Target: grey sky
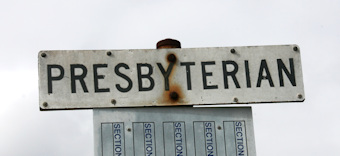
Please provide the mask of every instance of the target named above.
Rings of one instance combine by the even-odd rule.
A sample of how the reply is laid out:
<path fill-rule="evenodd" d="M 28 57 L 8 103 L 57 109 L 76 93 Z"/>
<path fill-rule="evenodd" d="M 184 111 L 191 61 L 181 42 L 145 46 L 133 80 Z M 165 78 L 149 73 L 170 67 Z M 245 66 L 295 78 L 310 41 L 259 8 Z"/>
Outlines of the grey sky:
<path fill-rule="evenodd" d="M 152 0 L 141 1 L 105 0 L 96 1 L 84 0 L 34 0 L 30 1 L 18 0 L 6 1 L 0 0 L 0 86 L 0 90 L 2 102 L 0 112 L 0 155 L 12 156 L 23 155 L 59 156 L 78 155 L 93 156 L 93 135 L 92 114 L 91 110 L 40 112 L 38 104 L 38 66 L 37 55 L 40 50 L 114 49 L 152 49 L 159 40 L 170 37 L 180 40 L 183 48 L 289 44 L 299 44 L 301 52 L 306 99 L 305 103 L 289 103 L 252 105 L 253 111 L 257 155 L 262 156 L 274 155 L 278 156 L 297 155 L 339 155 L 340 135 L 339 112 L 340 74 L 339 69 L 340 29 L 340 0 L 298 0 L 280 0 L 276 1 L 264 0 L 251 1 L 247 0 L 230 1 L 214 0 L 207 1 L 199 0 L 191 0 L 187 1 L 171 0 L 158 1 Z"/>

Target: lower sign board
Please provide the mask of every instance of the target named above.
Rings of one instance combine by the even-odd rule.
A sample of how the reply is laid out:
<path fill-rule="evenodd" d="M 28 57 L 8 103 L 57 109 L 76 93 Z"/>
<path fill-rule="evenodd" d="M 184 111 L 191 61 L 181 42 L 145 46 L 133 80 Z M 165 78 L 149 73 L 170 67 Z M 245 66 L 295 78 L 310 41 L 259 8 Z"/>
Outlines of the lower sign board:
<path fill-rule="evenodd" d="M 40 51 L 39 56 L 39 93 L 41 110 L 98 108 L 121 107 L 162 106 L 184 105 L 266 103 L 279 102 L 299 102 L 304 101 L 304 92 L 300 52 L 297 45 L 279 45 L 274 46 L 228 47 L 206 48 L 164 49 L 120 50 L 80 50 L 58 51 Z"/>
<path fill-rule="evenodd" d="M 225 108 L 204 108 L 178 107 L 162 108 L 150 107 L 148 108 L 128 108 L 106 109 L 94 109 L 93 113 L 94 119 L 94 134 L 95 156 L 175 156 L 256 156 L 253 125 L 251 107 Z"/>

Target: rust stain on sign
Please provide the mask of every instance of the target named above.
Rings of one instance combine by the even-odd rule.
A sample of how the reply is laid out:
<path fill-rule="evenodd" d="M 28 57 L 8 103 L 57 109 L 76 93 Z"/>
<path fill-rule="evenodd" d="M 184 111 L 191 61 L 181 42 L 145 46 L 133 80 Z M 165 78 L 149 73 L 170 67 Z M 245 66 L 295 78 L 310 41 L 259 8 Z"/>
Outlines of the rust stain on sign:
<path fill-rule="evenodd" d="M 181 85 L 176 84 L 173 82 L 174 76 L 178 63 L 178 58 L 175 54 L 171 53 L 170 53 L 166 56 L 165 60 L 166 59 L 168 63 L 168 65 L 167 69 L 171 71 L 171 72 L 167 73 L 170 75 L 165 75 L 163 76 L 168 77 L 168 84 L 169 84 L 168 88 L 165 89 L 162 95 L 158 101 L 159 103 L 163 104 L 180 105 L 186 102 L 184 100 L 184 95 L 180 86 Z"/>
<path fill-rule="evenodd" d="M 162 104 L 181 105 L 183 103 L 185 103 L 184 99 L 184 95 L 180 86 L 176 84 L 171 84 L 170 87 L 169 91 L 164 91 L 162 97 L 157 101 Z"/>

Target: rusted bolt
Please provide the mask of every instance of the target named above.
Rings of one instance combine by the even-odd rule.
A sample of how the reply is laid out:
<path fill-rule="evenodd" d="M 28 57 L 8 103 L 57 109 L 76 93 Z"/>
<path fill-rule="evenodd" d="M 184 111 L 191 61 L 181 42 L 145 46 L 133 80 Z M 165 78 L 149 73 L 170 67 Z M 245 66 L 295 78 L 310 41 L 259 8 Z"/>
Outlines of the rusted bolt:
<path fill-rule="evenodd" d="M 43 105 L 43 107 L 48 107 L 48 103 L 46 102 L 44 102 Z"/>
<path fill-rule="evenodd" d="M 220 130 L 223 128 L 220 126 L 218 126 L 217 129 Z"/>
<path fill-rule="evenodd" d="M 170 62 L 175 63 L 177 59 L 175 55 L 174 54 L 170 54 L 169 56 L 168 54 L 167 60 Z"/>
<path fill-rule="evenodd" d="M 303 95 L 302 94 L 298 94 L 298 96 L 296 96 L 300 99 L 304 98 L 303 97 Z"/>
<path fill-rule="evenodd" d="M 111 56 L 112 54 L 109 50 L 107 53 L 108 56 Z"/>
<path fill-rule="evenodd" d="M 233 100 L 234 102 L 238 102 L 238 98 L 235 97 Z"/>
<path fill-rule="evenodd" d="M 171 92 L 170 94 L 170 98 L 173 100 L 178 100 L 179 96 L 178 93 L 174 92 Z"/>
<path fill-rule="evenodd" d="M 46 53 L 41 53 L 41 57 L 46 57 Z"/>
<path fill-rule="evenodd" d="M 131 128 L 127 128 L 127 131 L 130 132 L 131 132 Z"/>
<path fill-rule="evenodd" d="M 235 53 L 236 53 L 235 49 L 231 49 L 230 52 L 234 54 Z"/>
<path fill-rule="evenodd" d="M 116 100 L 114 99 L 112 99 L 111 102 L 114 106 L 116 104 Z"/>
<path fill-rule="evenodd" d="M 293 49 L 294 51 L 298 51 L 299 50 L 298 47 L 295 46 Z"/>

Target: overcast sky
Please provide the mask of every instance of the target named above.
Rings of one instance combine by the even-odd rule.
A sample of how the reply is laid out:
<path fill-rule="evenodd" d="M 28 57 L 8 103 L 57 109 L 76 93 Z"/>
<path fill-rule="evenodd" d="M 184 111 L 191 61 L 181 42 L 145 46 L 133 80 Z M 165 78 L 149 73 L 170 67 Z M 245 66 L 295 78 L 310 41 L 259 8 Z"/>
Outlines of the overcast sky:
<path fill-rule="evenodd" d="M 174 38 L 182 42 L 182 48 L 266 45 L 299 44 L 301 53 L 306 99 L 304 103 L 260 104 L 252 105 L 254 122 L 256 149 L 258 156 L 339 155 L 340 139 L 340 115 L 339 111 L 340 77 L 340 0 L 206 0 L 165 0 L 161 1 L 151 0 L 47 0 L 14 0 L 8 1 L 0 0 L 0 95 L 1 99 L 0 110 L 0 155 L 7 156 L 20 156 L 24 155 L 37 156 L 72 156 L 77 155 L 92 156 L 94 151 L 92 110 L 60 111 L 53 111 L 43 112 L 39 111 L 38 78 L 38 51 L 43 50 L 117 49 L 154 49 L 157 41 L 167 38 Z"/>

